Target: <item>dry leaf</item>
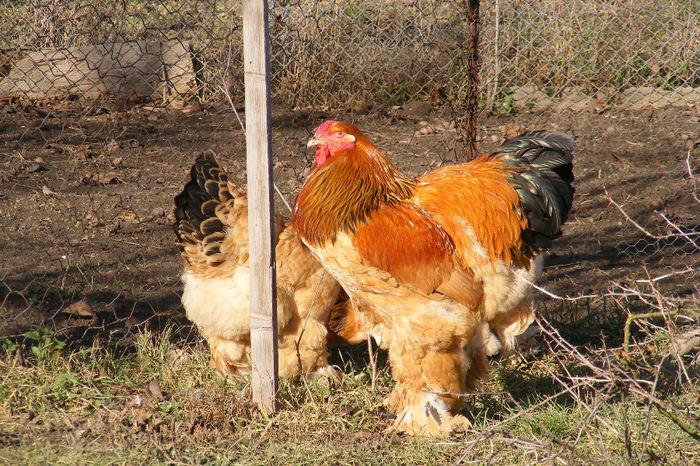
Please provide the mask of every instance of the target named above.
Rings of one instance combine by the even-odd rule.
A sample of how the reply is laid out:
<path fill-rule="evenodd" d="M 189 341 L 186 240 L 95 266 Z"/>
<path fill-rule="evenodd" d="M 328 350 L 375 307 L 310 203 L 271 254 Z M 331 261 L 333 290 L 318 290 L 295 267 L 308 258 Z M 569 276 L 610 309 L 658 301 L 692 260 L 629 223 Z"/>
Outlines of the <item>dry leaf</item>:
<path fill-rule="evenodd" d="M 123 158 L 121 157 L 115 157 L 111 162 L 112 166 L 116 168 L 117 167 L 121 165 L 123 161 Z"/>
<path fill-rule="evenodd" d="M 137 217 L 135 213 L 130 212 L 123 214 L 123 219 L 127 221 L 135 221 Z"/>
<path fill-rule="evenodd" d="M 104 174 L 100 173 L 97 173 L 92 176 L 92 180 L 97 183 L 102 184 L 108 184 L 119 181 L 117 177 L 117 172 L 109 172 Z"/>
<path fill-rule="evenodd" d="M 95 318 L 96 315 L 91 306 L 85 299 L 81 299 L 83 300 L 78 301 L 63 309 L 61 313 L 76 317 Z"/>
<path fill-rule="evenodd" d="M 186 106 L 182 109 L 183 114 L 188 114 L 200 112 L 202 111 L 202 107 L 201 104 L 197 103 L 193 103 Z"/>
<path fill-rule="evenodd" d="M 91 213 L 87 215 L 86 220 L 88 221 L 88 225 L 92 228 L 94 228 L 98 227 L 101 223 L 101 221 L 97 215 Z"/>
<path fill-rule="evenodd" d="M 76 148 L 76 155 L 78 159 L 83 160 L 87 160 L 91 155 L 90 145 L 81 145 Z"/>
<path fill-rule="evenodd" d="M 151 212 L 151 216 L 154 217 L 161 217 L 165 215 L 165 212 L 163 208 L 161 207 L 155 207 Z"/>
<path fill-rule="evenodd" d="M 141 407 L 142 403 L 143 405 L 143 400 L 141 396 L 137 394 L 132 397 L 131 402 L 130 404 L 134 407 Z"/>
<path fill-rule="evenodd" d="M 33 162 L 26 164 L 25 169 L 26 173 L 32 173 L 40 170 L 41 168 L 41 166 L 37 163 Z"/>
<path fill-rule="evenodd" d="M 45 195 L 51 195 L 55 194 L 55 192 L 45 185 L 43 185 L 42 188 L 42 193 Z"/>
<path fill-rule="evenodd" d="M 120 147 L 119 143 L 114 139 L 112 139 L 105 147 L 105 151 L 109 153 L 109 152 L 113 152 L 115 150 L 119 149 Z"/>
<path fill-rule="evenodd" d="M 172 349 L 165 354 L 165 358 L 168 363 L 172 365 L 176 365 L 185 361 L 186 359 L 186 354 L 183 350 L 179 349 Z"/>
<path fill-rule="evenodd" d="M 522 125 L 509 125 L 507 124 L 500 127 L 499 129 L 502 135 L 506 140 L 511 139 L 518 136 L 522 134 L 526 131 L 526 127 Z"/>
<path fill-rule="evenodd" d="M 152 415 L 139 407 L 136 411 L 131 417 L 132 424 L 135 428 L 146 424 Z"/>
<path fill-rule="evenodd" d="M 147 385 L 146 389 L 146 393 L 150 396 L 160 399 L 164 398 L 163 397 L 162 390 L 161 392 L 160 384 L 158 379 L 154 379 Z"/>

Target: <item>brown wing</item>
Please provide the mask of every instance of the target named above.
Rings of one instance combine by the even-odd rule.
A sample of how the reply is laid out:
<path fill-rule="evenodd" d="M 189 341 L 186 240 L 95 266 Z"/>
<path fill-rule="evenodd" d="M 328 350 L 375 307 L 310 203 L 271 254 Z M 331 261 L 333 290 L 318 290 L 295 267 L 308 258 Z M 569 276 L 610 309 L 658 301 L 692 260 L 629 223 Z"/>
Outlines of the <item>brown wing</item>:
<path fill-rule="evenodd" d="M 473 276 L 457 258 L 453 242 L 444 229 L 423 210 L 412 204 L 402 203 L 391 206 L 385 206 L 375 212 L 356 232 L 354 242 L 360 256 L 365 264 L 389 272 L 400 284 L 414 288 L 425 294 L 429 294 L 436 291 L 452 298 L 470 307 L 474 307 L 479 301 L 481 294 L 481 287 L 473 281 Z"/>
<path fill-rule="evenodd" d="M 460 256 L 479 254 L 482 251 L 474 250 L 478 246 L 492 259 L 499 258 L 508 263 L 526 264 L 527 260 L 523 252 L 522 232 L 527 226 L 527 220 L 519 204 L 518 194 L 508 181 L 507 174 L 510 167 L 494 158 L 485 156 L 466 164 L 438 169 L 419 178 L 419 182 L 412 200 L 431 215 L 451 237 Z"/>
<path fill-rule="evenodd" d="M 420 177 L 412 201 L 428 212 L 451 236 L 459 254 L 479 254 L 473 248 L 474 241 L 493 259 L 498 258 L 509 264 L 525 266 L 529 258 L 542 248 L 551 247 L 553 239 L 561 235 L 561 225 L 567 218 L 573 197 L 572 151 L 576 148 L 573 139 L 565 134 L 538 131 L 507 141 L 494 152 L 462 165 L 442 168 Z"/>

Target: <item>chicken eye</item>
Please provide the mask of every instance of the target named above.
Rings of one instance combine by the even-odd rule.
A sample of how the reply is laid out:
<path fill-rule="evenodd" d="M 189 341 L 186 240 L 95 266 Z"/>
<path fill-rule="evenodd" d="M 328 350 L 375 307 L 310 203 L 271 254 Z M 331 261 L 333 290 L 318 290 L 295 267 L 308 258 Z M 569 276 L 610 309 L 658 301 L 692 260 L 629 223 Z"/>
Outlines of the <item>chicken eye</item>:
<path fill-rule="evenodd" d="M 336 134 L 336 136 L 343 136 L 344 133 L 341 131 L 337 131 Z"/>

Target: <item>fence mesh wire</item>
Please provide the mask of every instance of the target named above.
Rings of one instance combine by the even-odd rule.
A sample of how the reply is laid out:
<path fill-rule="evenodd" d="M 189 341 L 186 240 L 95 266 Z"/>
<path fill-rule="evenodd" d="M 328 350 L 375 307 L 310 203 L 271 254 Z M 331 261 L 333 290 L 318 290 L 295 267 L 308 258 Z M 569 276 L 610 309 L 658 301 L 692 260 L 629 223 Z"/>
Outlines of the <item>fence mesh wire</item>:
<path fill-rule="evenodd" d="M 668 1 L 502 0 L 482 3 L 480 48 L 483 104 L 490 109 L 506 111 L 555 107 L 581 110 L 612 105 L 626 109 L 695 105 L 699 102 L 700 24 L 695 0 Z M 174 96 L 221 99 L 225 89 L 242 98 L 241 25 L 239 2 L 215 0 L 154 1 L 30 0 L 5 2 L 0 5 L 0 95 L 30 97 L 58 94 L 97 97 L 110 93 L 129 100 L 167 100 Z M 271 64 L 275 96 L 290 105 L 309 107 L 401 104 L 414 99 L 423 99 L 439 105 L 463 99 L 466 83 L 466 36 L 468 27 L 463 2 L 423 0 L 381 1 L 313 0 L 279 0 L 270 3 Z"/>
<path fill-rule="evenodd" d="M 239 2 L 218 0 L 73 0 L 16 0 L 0 2 L 0 130 L 5 117 L 14 117 L 8 102 L 63 98 L 120 100 L 128 104 L 147 102 L 165 106 L 176 99 L 228 104 L 227 93 L 235 103 L 243 102 L 242 32 Z M 696 0 L 498 0 L 481 3 L 481 105 L 494 113 L 534 112 L 549 109 L 599 113 L 611 108 L 636 111 L 666 107 L 696 119 L 700 113 L 700 11 Z M 467 59 L 465 47 L 468 25 L 462 1 L 405 0 L 279 0 L 270 2 L 270 29 L 272 88 L 276 101 L 299 108 L 354 108 L 373 105 L 385 108 L 418 100 L 450 108 L 465 97 Z M 696 185 L 685 195 L 696 197 L 683 221 L 639 214 L 645 206 L 629 214 L 642 230 L 629 221 L 621 211 L 615 254 L 629 259 L 626 264 L 652 263 L 654 278 L 672 273 L 672 279 L 658 282 L 662 292 L 697 300 L 697 258 L 700 251 Z M 60 295 L 66 275 L 15 282 L 0 269 L 0 309 L 12 307 L 23 312 L 40 303 L 52 314 L 77 297 Z M 600 297 L 577 301 L 554 301 L 543 305 L 557 307 L 569 322 L 591 315 L 590 307 L 615 300 L 608 290 L 599 290 Z M 640 121 L 626 125 L 628 133 L 616 139 L 636 145 L 635 130 L 648 140 L 655 137 L 653 122 Z M 151 304 L 148 297 L 112 313 L 119 326 L 133 317 L 134 309 L 147 315 Z M 694 134 L 686 134 L 688 169 L 671 168 L 685 179 L 696 180 L 698 165 L 690 159 Z M 627 297 L 641 304 L 646 297 L 628 293 Z M 71 269 L 77 284 L 81 278 L 78 269 Z M 22 160 L 23 171 L 34 162 Z M 546 127 L 546 116 L 536 123 Z M 565 295 L 573 289 L 554 290 Z"/>

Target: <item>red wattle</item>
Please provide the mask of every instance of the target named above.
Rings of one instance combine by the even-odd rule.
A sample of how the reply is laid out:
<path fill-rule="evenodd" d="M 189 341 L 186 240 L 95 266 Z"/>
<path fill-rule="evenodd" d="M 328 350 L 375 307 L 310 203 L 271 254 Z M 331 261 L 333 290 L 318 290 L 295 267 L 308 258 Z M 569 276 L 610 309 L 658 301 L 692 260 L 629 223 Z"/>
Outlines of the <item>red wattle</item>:
<path fill-rule="evenodd" d="M 330 152 L 328 148 L 323 145 L 318 147 L 315 154 L 315 158 L 316 162 L 319 167 L 324 163 L 327 161 L 330 156 Z"/>

